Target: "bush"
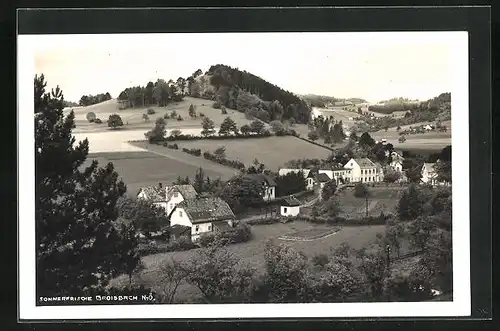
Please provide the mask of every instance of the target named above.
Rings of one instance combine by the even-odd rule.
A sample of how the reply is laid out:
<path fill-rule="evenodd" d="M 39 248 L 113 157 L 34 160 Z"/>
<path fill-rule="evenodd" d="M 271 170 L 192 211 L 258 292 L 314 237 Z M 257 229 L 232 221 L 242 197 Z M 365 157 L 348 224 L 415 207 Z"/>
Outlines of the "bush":
<path fill-rule="evenodd" d="M 221 106 L 221 114 L 226 115 L 227 113 L 227 112 L 226 108 L 222 105 Z"/>
<path fill-rule="evenodd" d="M 183 121 L 183 119 L 180 114 L 179 116 L 178 114 L 177 121 Z"/>
<path fill-rule="evenodd" d="M 216 109 L 220 109 L 221 107 L 221 103 L 219 101 L 215 101 L 212 105 L 212 107 Z"/>
<path fill-rule="evenodd" d="M 326 254 L 322 253 L 320 254 L 318 254 L 313 257 L 312 260 L 313 265 L 323 267 L 330 262 L 329 259 L 329 258 Z"/>
<path fill-rule="evenodd" d="M 108 123 L 108 127 L 115 128 L 122 126 L 123 126 L 123 122 L 120 116 L 116 114 L 112 114 L 109 116 Z"/>
<path fill-rule="evenodd" d="M 368 194 L 368 188 L 366 184 L 362 183 L 357 183 L 354 188 L 354 196 L 358 198 L 366 197 L 365 196 L 365 194 Z"/>
<path fill-rule="evenodd" d="M 222 159 L 219 158 L 215 155 L 207 151 L 203 153 L 203 157 L 208 160 L 237 169 L 243 169 L 246 167 L 245 166 L 242 162 L 233 160 L 229 160 L 224 158 Z"/>
<path fill-rule="evenodd" d="M 170 117 L 168 113 L 165 113 L 164 115 L 164 119 L 169 119 Z"/>
<path fill-rule="evenodd" d="M 96 118 L 94 121 L 94 123 L 98 124 L 102 124 L 102 120 L 100 118 Z"/>
<path fill-rule="evenodd" d="M 96 114 L 93 112 L 89 112 L 86 114 L 86 118 L 90 123 L 94 122 L 96 118 Z"/>
<path fill-rule="evenodd" d="M 172 117 L 172 119 L 177 117 L 178 115 L 175 110 L 171 112 L 170 117 L 171 119 Z"/>
<path fill-rule="evenodd" d="M 182 236 L 176 240 L 169 243 L 161 244 L 157 244 L 154 240 L 147 243 L 140 243 L 137 248 L 139 255 L 143 256 L 155 254 L 162 253 L 177 251 L 184 251 L 196 248 L 198 246 L 191 242 L 190 238 Z"/>
<path fill-rule="evenodd" d="M 155 114 L 155 110 L 152 108 L 148 108 L 147 110 L 147 114 L 150 115 Z"/>
<path fill-rule="evenodd" d="M 200 117 L 204 117 L 205 116 L 203 112 L 202 114 L 200 111 L 199 115 Z"/>

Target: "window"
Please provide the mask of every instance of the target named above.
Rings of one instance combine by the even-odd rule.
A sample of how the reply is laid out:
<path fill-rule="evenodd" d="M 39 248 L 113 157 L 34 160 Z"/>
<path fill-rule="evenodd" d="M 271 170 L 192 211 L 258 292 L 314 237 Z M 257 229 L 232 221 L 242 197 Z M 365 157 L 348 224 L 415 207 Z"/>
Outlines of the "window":
<path fill-rule="evenodd" d="M 173 203 L 170 203 L 170 209 L 173 209 L 174 205 Z"/>
<path fill-rule="evenodd" d="M 284 213 L 287 213 L 287 209 L 288 208 L 284 207 Z"/>
<path fill-rule="evenodd" d="M 174 192 L 173 195 L 174 198 L 177 198 L 178 196 L 178 192 Z"/>
<path fill-rule="evenodd" d="M 199 230 L 199 225 L 196 225 L 195 230 L 195 232 L 198 232 Z"/>
<path fill-rule="evenodd" d="M 212 226 L 210 225 L 208 225 L 208 231 L 212 231 Z"/>
<path fill-rule="evenodd" d="M 183 215 L 182 211 L 179 211 L 179 217 L 182 217 Z"/>

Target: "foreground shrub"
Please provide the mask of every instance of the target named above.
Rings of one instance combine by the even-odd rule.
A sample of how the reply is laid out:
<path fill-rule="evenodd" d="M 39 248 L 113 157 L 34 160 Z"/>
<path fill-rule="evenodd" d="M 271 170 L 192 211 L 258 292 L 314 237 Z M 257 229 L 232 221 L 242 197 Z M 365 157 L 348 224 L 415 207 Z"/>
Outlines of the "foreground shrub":
<path fill-rule="evenodd" d="M 329 263 L 329 258 L 327 254 L 321 253 L 322 254 L 318 254 L 313 257 L 312 260 L 313 265 L 323 267 Z"/>
<path fill-rule="evenodd" d="M 138 250 L 139 255 L 144 256 L 161 253 L 176 251 L 184 251 L 193 249 L 198 246 L 191 242 L 190 238 L 182 236 L 176 240 L 172 241 L 168 243 L 157 244 L 154 240 L 147 243 L 143 243 L 138 245 L 137 252 Z"/>
<path fill-rule="evenodd" d="M 100 118 L 96 118 L 94 121 L 94 123 L 98 124 L 102 124 L 102 120 Z"/>
<path fill-rule="evenodd" d="M 94 122 L 96 118 L 96 114 L 93 112 L 89 112 L 86 114 L 86 118 L 90 123 Z"/>
<path fill-rule="evenodd" d="M 201 156 L 201 149 L 191 148 L 193 149 L 183 148 L 182 147 L 182 151 L 189 154 L 196 156 Z"/>
<path fill-rule="evenodd" d="M 147 114 L 150 115 L 155 114 L 155 110 L 152 108 L 148 108 L 147 110 Z"/>
<path fill-rule="evenodd" d="M 251 229 L 249 225 L 244 223 L 239 223 L 236 227 L 223 231 L 216 231 L 209 233 L 201 235 L 199 239 L 198 244 L 203 247 L 206 247 L 216 242 L 223 245 L 236 244 L 234 243 L 248 242 L 251 238 Z"/>

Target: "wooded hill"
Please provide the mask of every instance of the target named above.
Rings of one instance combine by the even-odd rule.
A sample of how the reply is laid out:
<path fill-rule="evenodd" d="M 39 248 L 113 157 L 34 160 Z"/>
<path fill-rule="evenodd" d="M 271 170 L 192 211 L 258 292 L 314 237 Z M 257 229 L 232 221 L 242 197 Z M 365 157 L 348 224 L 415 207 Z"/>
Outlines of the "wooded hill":
<path fill-rule="evenodd" d="M 277 86 L 251 73 L 219 64 L 210 67 L 208 71 L 204 73 L 199 69 L 186 79 L 179 77 L 176 81 L 159 79 L 154 83 L 149 81 L 146 86 L 139 86 L 127 88 L 119 94 L 118 100 L 122 108 L 139 107 L 145 107 L 151 105 L 164 106 L 169 102 L 182 100 L 183 96 L 190 96 L 214 101 L 214 107 L 218 109 L 222 106 L 240 111 L 267 122 L 274 120 L 281 120 L 288 119 L 300 123 L 308 123 L 310 116 L 311 108 L 306 101 L 296 95 Z"/>

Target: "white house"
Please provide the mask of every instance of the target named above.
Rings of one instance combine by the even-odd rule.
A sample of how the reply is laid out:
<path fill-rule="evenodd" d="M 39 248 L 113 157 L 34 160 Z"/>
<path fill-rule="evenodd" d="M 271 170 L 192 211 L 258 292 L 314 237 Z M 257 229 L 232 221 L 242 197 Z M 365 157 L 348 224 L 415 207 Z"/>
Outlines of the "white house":
<path fill-rule="evenodd" d="M 424 163 L 422 167 L 421 174 L 421 181 L 424 183 L 432 185 L 436 185 L 437 183 L 437 174 L 435 171 L 434 167 L 435 163 Z"/>
<path fill-rule="evenodd" d="M 258 173 L 260 174 L 247 174 L 246 173 L 245 178 L 255 181 L 264 187 L 263 198 L 264 201 L 274 200 L 276 195 L 276 188 L 277 184 L 276 183 L 272 177 L 265 174 Z"/>
<path fill-rule="evenodd" d="M 160 182 L 157 186 L 142 187 L 137 194 L 137 198 L 140 199 L 151 201 L 153 205 L 160 207 L 167 211 L 166 190 Z"/>
<path fill-rule="evenodd" d="M 174 209 L 171 215 L 170 220 L 171 226 L 178 225 L 186 226 L 191 228 L 191 239 L 194 241 L 198 240 L 201 234 L 208 233 L 221 228 L 225 222 L 229 228 L 234 226 L 235 216 L 228 204 L 223 200 L 217 197 L 204 197 L 185 200 L 179 203 Z"/>
<path fill-rule="evenodd" d="M 166 199 L 166 212 L 168 217 L 174 209 L 176 205 L 185 200 L 190 199 L 196 198 L 198 194 L 195 189 L 192 185 L 174 185 L 167 188 Z"/>
<path fill-rule="evenodd" d="M 379 182 L 383 180 L 383 175 L 381 172 L 382 167 L 377 165 L 373 162 L 367 158 L 361 158 L 357 159 L 351 158 L 343 167 L 352 170 L 351 179 L 352 182 Z"/>
<path fill-rule="evenodd" d="M 428 124 L 423 127 L 423 128 L 428 131 L 434 130 L 432 129 L 434 128 L 430 125 Z"/>
<path fill-rule="evenodd" d="M 326 174 L 329 178 L 330 180 L 334 179 L 336 182 L 338 186 L 340 182 L 341 183 L 346 183 L 351 181 L 352 177 L 352 169 L 344 168 L 333 168 L 335 169 L 327 170 L 329 169 L 324 169 L 318 170 L 319 175 L 320 174 Z"/>
<path fill-rule="evenodd" d="M 280 212 L 281 216 L 287 216 L 285 217 L 291 216 L 295 216 L 299 215 L 301 202 L 297 199 L 294 197 L 286 197 L 281 204 L 280 208 Z"/>
<path fill-rule="evenodd" d="M 284 176 L 290 173 L 297 173 L 302 172 L 304 177 L 306 180 L 306 189 L 309 190 L 313 190 L 314 188 L 314 177 L 310 169 L 293 169 L 283 168 L 278 171 L 279 176 Z"/>

